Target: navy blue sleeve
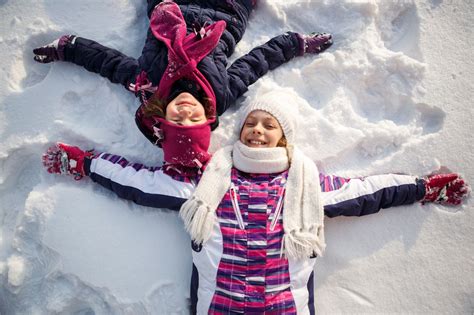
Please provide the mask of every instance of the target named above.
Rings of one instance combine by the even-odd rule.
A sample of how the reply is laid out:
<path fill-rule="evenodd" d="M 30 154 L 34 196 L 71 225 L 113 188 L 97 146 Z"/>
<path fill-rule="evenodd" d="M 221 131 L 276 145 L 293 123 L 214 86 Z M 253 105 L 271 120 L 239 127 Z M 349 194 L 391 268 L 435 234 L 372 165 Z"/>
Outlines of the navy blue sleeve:
<path fill-rule="evenodd" d="M 94 173 L 89 177 L 96 183 L 112 191 L 120 198 L 129 200 L 139 205 L 156 208 L 165 208 L 170 210 L 179 211 L 182 205 L 187 199 L 171 196 L 165 194 L 147 193 L 138 188 L 127 185 L 125 185 L 115 182 L 109 178 Z"/>
<path fill-rule="evenodd" d="M 126 88 L 128 88 L 129 83 L 134 81 L 138 71 L 138 63 L 137 59 L 125 55 L 117 50 L 104 46 L 94 41 L 84 38 L 76 37 L 74 42 L 67 45 L 65 49 L 65 61 L 68 61 L 83 67 L 87 70 L 98 74 L 108 79 L 112 82 L 121 84 Z"/>
<path fill-rule="evenodd" d="M 255 82 L 269 71 L 274 69 L 292 59 L 297 55 L 299 48 L 299 44 L 296 33 L 288 32 L 288 33 L 275 37 L 266 43 L 253 49 L 247 54 L 234 61 L 227 71 L 229 76 L 229 87 L 230 91 L 229 96 L 231 99 L 226 104 L 233 104 L 235 100 L 246 92 L 249 86 Z"/>
<path fill-rule="evenodd" d="M 424 181 L 408 175 L 386 174 L 356 179 L 352 179 L 345 183 L 340 189 L 322 193 L 325 214 L 329 217 L 344 216 L 361 216 L 375 213 L 383 209 L 403 205 L 412 204 L 422 199 L 425 193 Z"/>

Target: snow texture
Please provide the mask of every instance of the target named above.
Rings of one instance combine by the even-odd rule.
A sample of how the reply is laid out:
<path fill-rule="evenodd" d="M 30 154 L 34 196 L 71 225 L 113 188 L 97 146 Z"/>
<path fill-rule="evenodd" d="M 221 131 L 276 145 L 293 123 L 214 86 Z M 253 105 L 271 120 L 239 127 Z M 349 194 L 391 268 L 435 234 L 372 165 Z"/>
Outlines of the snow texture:
<path fill-rule="evenodd" d="M 143 0 L 60 1 L 46 0 L 0 0 L 0 287 L 0 314 L 186 314 L 189 295 L 188 285 L 191 271 L 190 241 L 176 212 L 142 207 L 123 200 L 87 179 L 77 182 L 73 178 L 49 175 L 41 166 L 41 155 L 51 143 L 59 141 L 118 154 L 148 165 L 161 164 L 163 154 L 138 132 L 133 117 L 138 101 L 125 89 L 69 63 L 38 64 L 33 61 L 32 48 L 54 41 L 61 34 L 78 34 L 137 57 L 143 44 L 148 21 Z M 260 0 L 234 58 L 245 53 L 252 47 L 288 30 L 300 32 L 325 31 L 334 34 L 334 46 L 319 56 L 307 56 L 294 60 L 257 82 L 237 105 L 274 87 L 292 87 L 302 98 L 293 104 L 299 108 L 300 132 L 297 143 L 327 173 L 352 176 L 397 172 L 425 175 L 444 166 L 461 173 L 470 183 L 474 183 L 473 130 L 474 71 L 472 54 L 474 5 L 468 0 L 352 1 Z M 377 214 L 360 218 L 334 218 L 326 221 L 328 251 L 318 262 L 315 271 L 315 298 L 318 313 L 411 313 L 472 314 L 474 310 L 474 203 L 469 198 L 463 206 L 455 208 L 421 204 L 384 210 Z M 212 138 L 213 150 L 231 141 L 238 112 L 231 110 L 223 116 L 221 125 Z"/>

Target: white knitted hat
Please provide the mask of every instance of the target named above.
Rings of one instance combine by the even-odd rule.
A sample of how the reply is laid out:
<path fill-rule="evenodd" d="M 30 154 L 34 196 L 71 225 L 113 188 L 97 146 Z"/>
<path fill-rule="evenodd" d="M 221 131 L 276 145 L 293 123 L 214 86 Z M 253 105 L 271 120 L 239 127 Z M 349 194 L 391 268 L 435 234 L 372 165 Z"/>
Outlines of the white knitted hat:
<path fill-rule="evenodd" d="M 295 139 L 295 134 L 297 126 L 297 106 L 295 103 L 295 96 L 291 89 L 276 89 L 259 96 L 254 100 L 249 103 L 249 105 L 243 108 L 239 127 L 242 128 L 248 115 L 253 111 L 258 110 L 262 110 L 271 114 L 277 119 L 282 129 L 288 144 L 293 144 Z"/>

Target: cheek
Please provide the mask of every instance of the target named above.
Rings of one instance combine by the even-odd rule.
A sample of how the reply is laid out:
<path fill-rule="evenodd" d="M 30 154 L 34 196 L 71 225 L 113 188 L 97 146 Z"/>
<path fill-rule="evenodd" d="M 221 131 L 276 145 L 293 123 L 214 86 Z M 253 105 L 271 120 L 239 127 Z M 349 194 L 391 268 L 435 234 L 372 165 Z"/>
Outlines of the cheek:
<path fill-rule="evenodd" d="M 198 111 L 200 114 L 205 115 L 205 110 L 203 106 L 201 105 L 198 106 Z"/>
<path fill-rule="evenodd" d="M 206 115 L 204 110 L 202 110 L 202 111 L 195 114 L 196 117 L 200 118 L 207 119 Z"/>
<path fill-rule="evenodd" d="M 283 138 L 283 134 L 282 131 L 279 130 L 277 131 L 273 134 L 273 140 L 277 143 Z"/>
<path fill-rule="evenodd" d="M 167 117 L 170 116 L 172 116 L 176 114 L 177 112 L 174 106 L 170 105 L 169 104 L 166 108 L 165 113 Z"/>
<path fill-rule="evenodd" d="M 242 128 L 242 131 L 241 129 L 239 140 L 240 138 L 241 142 L 243 142 L 245 135 L 245 128 L 246 127 Z"/>
<path fill-rule="evenodd" d="M 244 126 L 241 131 L 240 134 L 240 139 L 243 143 L 244 138 L 251 132 L 251 128 L 246 127 Z"/>

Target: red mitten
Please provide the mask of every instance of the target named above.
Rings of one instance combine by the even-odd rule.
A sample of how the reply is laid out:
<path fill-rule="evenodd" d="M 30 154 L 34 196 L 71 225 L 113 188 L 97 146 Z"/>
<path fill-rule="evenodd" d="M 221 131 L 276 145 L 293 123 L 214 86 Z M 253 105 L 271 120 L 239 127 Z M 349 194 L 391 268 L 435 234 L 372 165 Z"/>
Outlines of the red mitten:
<path fill-rule="evenodd" d="M 49 173 L 66 174 L 74 176 L 74 179 L 79 180 L 86 175 L 84 171 L 84 159 L 92 157 L 93 153 L 89 151 L 84 151 L 77 147 L 68 145 L 63 143 L 57 143 L 57 144 L 48 148 L 47 152 L 43 154 L 42 159 L 44 165 Z"/>
<path fill-rule="evenodd" d="M 448 205 L 459 205 L 462 201 L 471 191 L 470 187 L 457 173 L 452 173 L 450 174 L 440 174 L 430 175 L 425 178 L 425 196 L 421 201 L 422 203 L 429 202 L 433 202 Z"/>

